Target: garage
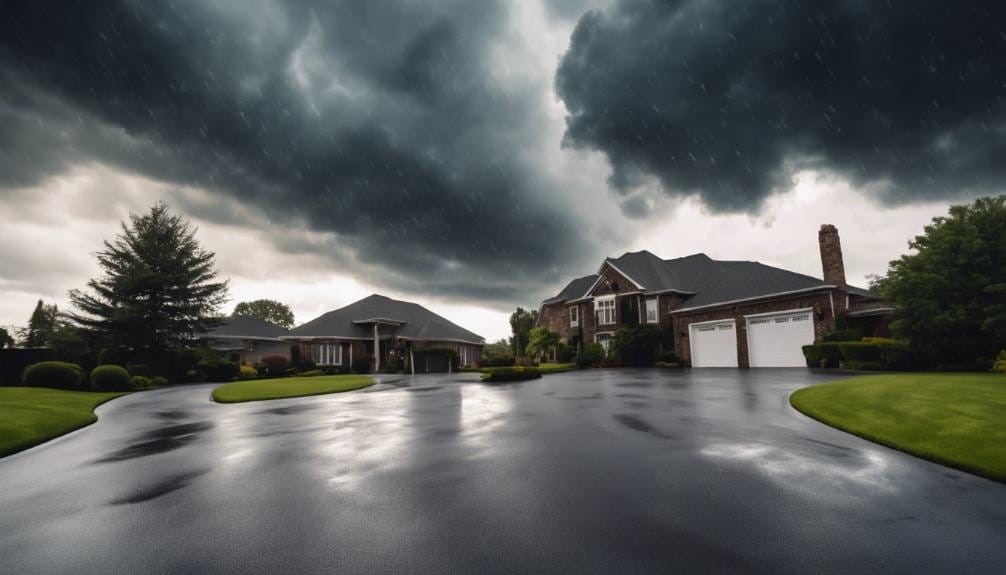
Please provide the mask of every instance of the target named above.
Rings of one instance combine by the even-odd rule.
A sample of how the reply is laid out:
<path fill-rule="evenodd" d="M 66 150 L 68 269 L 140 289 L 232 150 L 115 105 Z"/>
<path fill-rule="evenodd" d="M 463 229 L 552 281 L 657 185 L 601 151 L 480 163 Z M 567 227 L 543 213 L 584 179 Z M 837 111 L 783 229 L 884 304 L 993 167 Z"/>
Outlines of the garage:
<path fill-rule="evenodd" d="M 736 328 L 734 320 L 719 320 L 709 322 L 693 323 L 689 327 L 692 367 L 738 367 Z"/>
<path fill-rule="evenodd" d="M 773 313 L 745 316 L 747 328 L 749 362 L 751 367 L 806 367 L 806 362 L 802 352 L 802 346 L 814 343 L 815 337 L 812 309 L 799 309 Z"/>

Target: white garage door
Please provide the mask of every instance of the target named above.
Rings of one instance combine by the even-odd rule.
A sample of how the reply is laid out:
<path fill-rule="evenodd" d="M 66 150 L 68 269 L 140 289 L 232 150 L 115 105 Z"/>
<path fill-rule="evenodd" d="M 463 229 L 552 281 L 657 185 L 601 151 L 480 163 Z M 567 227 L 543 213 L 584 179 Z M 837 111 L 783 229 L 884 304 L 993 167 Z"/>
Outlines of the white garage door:
<path fill-rule="evenodd" d="M 813 310 L 793 310 L 770 315 L 760 315 L 746 318 L 750 367 L 806 367 L 806 362 L 802 352 L 802 346 L 814 343 L 815 338 L 812 311 Z"/>
<path fill-rule="evenodd" d="M 689 328 L 692 362 L 693 367 L 738 367 L 735 321 L 731 320 L 720 322 L 706 322 L 698 324 L 691 324 Z"/>

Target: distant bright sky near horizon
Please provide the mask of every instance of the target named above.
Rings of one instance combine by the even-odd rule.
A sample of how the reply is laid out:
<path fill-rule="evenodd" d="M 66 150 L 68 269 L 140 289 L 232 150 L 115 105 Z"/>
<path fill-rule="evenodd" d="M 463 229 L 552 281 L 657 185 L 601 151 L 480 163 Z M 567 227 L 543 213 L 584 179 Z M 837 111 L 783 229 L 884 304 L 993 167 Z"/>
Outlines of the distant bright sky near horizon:
<path fill-rule="evenodd" d="M 37 2 L 9 2 L 0 28 L 0 326 L 23 326 L 38 298 L 67 307 L 66 293 L 99 272 L 92 254 L 119 231 L 119 222 L 161 200 L 192 221 L 203 246 L 216 253 L 220 274 L 230 279 L 231 303 L 269 297 L 289 304 L 300 323 L 374 293 L 417 302 L 492 341 L 509 335 L 507 316 L 516 305 L 535 307 L 575 277 L 595 272 L 604 257 L 644 249 L 666 258 L 703 252 L 714 258 L 753 260 L 820 277 L 817 230 L 823 222 L 839 227 L 849 282 L 864 286 L 947 206 L 1004 190 L 1006 43 L 1002 3 L 967 8 L 933 0 L 902 6 L 863 6 L 840 2 L 752 4 L 694 0 L 658 4 L 639 0 L 324 3 L 256 0 L 254 9 L 191 1 L 173 3 L 116 2 L 63 7 L 53 15 Z"/>

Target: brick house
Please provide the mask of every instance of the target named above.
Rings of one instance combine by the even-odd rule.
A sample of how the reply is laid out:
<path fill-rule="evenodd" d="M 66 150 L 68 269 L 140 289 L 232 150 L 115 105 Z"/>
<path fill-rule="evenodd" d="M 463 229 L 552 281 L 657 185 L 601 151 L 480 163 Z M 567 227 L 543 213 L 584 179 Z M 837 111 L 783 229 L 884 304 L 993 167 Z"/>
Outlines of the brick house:
<path fill-rule="evenodd" d="M 457 354 L 461 365 L 478 365 L 485 339 L 416 304 L 374 294 L 344 307 L 329 312 L 290 331 L 282 338 L 294 345 L 299 356 L 311 360 L 320 367 L 352 367 L 354 358 L 369 357 L 371 371 L 379 371 L 393 361 L 412 373 L 447 371 L 452 368 L 444 355 L 440 357 L 421 353 L 425 349 L 453 349 Z"/>
<path fill-rule="evenodd" d="M 697 367 L 793 367 L 806 365 L 800 348 L 818 339 L 834 325 L 836 318 L 844 317 L 867 334 L 886 335 L 890 308 L 872 292 L 846 284 L 839 234 L 833 225 L 822 225 L 818 234 L 823 280 L 752 261 L 716 261 L 703 254 L 664 260 L 647 251 L 627 253 L 617 258 L 606 258 L 596 273 L 571 280 L 559 294 L 541 303 L 538 324 L 558 332 L 564 340 L 576 346 L 593 341 L 608 349 L 613 335 L 622 324 L 652 323 L 672 333 L 675 353 L 683 363 Z"/>
<path fill-rule="evenodd" d="M 282 339 L 289 332 L 284 328 L 251 316 L 236 315 L 227 318 L 218 326 L 200 335 L 200 341 L 215 351 L 237 354 L 241 365 L 254 365 L 267 355 L 281 355 L 289 359 L 290 355 L 290 344 Z"/>

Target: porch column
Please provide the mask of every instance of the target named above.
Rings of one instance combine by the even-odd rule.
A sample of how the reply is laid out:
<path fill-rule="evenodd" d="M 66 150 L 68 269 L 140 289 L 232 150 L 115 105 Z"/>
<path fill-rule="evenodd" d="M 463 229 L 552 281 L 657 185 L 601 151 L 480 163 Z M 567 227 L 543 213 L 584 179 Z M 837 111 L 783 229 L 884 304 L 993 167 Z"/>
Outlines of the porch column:
<path fill-rule="evenodd" d="M 373 330 L 374 338 L 374 346 L 375 352 L 374 356 L 375 360 L 375 367 L 374 371 L 379 373 L 380 365 L 380 358 L 379 335 L 378 325 L 375 321 Z"/>
<path fill-rule="evenodd" d="M 414 356 L 413 350 L 413 346 L 410 342 L 409 349 L 409 355 L 411 371 L 412 375 L 415 375 Z"/>
<path fill-rule="evenodd" d="M 349 343 L 349 368 L 352 369 L 353 359 L 353 343 L 351 340 Z"/>

